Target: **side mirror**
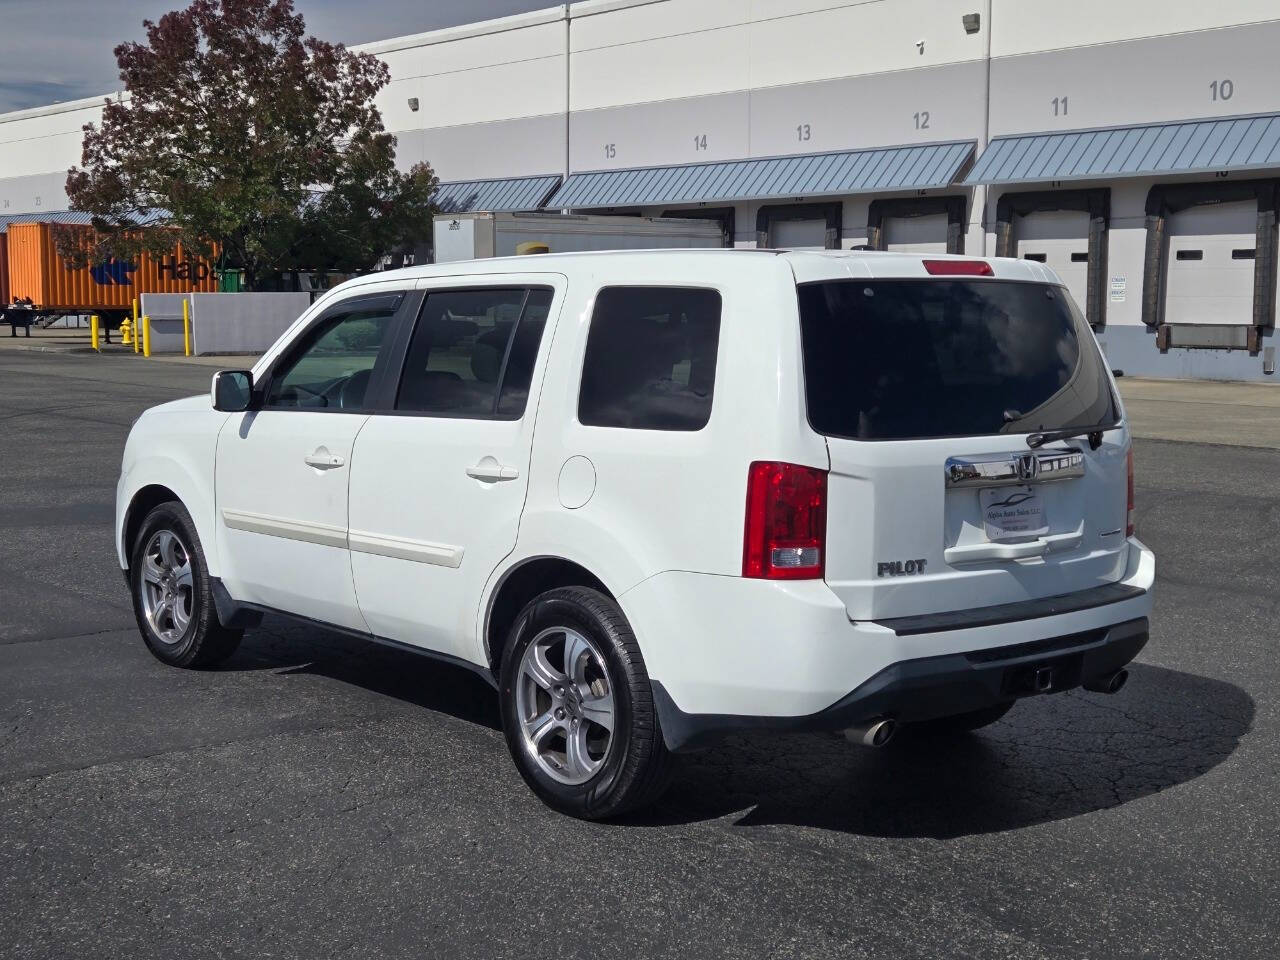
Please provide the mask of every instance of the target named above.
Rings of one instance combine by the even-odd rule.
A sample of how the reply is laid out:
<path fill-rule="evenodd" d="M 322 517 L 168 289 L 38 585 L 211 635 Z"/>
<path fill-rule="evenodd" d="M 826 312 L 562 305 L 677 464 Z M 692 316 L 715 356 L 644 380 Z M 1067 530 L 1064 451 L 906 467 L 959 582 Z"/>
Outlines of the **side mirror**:
<path fill-rule="evenodd" d="M 213 409 L 224 412 L 241 412 L 250 408 L 253 392 L 253 377 L 251 372 L 246 370 L 223 370 L 214 374 L 212 382 L 211 397 Z"/>

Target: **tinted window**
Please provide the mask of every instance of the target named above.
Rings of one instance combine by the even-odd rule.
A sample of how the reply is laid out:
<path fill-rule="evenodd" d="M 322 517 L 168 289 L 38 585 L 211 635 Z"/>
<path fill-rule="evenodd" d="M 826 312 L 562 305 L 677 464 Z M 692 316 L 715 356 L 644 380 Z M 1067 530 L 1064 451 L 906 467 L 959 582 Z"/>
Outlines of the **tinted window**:
<path fill-rule="evenodd" d="M 427 296 L 409 349 L 396 404 L 397 409 L 436 413 L 462 417 L 488 416 L 519 417 L 525 409 L 531 376 L 552 296 L 551 289 L 491 288 L 432 292 Z"/>
<path fill-rule="evenodd" d="M 809 421 L 818 433 L 861 439 L 919 438 L 1007 433 L 1115 423 L 1117 414 L 1103 364 L 1082 316 L 1061 287 L 1006 281 L 942 281 L 884 280 L 827 282 L 801 285 L 798 289 Z"/>
<path fill-rule="evenodd" d="M 384 307 L 340 313 L 322 321 L 306 334 L 287 360 L 273 374 L 266 403 L 272 407 L 360 409 L 364 407 L 374 365 L 390 327 L 398 304 L 397 300 Z"/>
<path fill-rule="evenodd" d="M 515 330 L 501 382 L 497 412 L 499 416 L 516 418 L 523 414 L 528 396 L 531 379 L 544 329 L 546 325 L 553 294 L 551 289 L 532 289 L 529 293 L 523 314 Z"/>
<path fill-rule="evenodd" d="M 708 422 L 712 403 L 721 309 L 720 293 L 706 289 L 641 287 L 607 287 L 598 292 L 587 343 L 579 402 L 579 419 L 584 425 L 666 430 L 698 430 Z"/>

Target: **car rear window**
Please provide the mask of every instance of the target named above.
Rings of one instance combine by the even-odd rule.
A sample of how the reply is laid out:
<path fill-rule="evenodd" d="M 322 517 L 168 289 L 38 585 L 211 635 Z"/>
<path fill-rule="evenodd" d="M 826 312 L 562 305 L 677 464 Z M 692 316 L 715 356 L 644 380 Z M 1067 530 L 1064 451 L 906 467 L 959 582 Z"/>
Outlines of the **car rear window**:
<path fill-rule="evenodd" d="M 1117 410 L 1103 363 L 1086 324 L 1064 288 L 1038 283 L 991 280 L 840 280 L 798 286 L 808 416 L 813 429 L 825 435 L 867 440 L 932 438 L 1026 432 L 1117 423 Z"/>
<path fill-rule="evenodd" d="M 579 400 L 579 421 L 588 426 L 677 431 L 697 431 L 708 423 L 712 404 L 722 300 L 714 289 L 666 287 L 605 287 L 598 291 L 586 348 Z"/>

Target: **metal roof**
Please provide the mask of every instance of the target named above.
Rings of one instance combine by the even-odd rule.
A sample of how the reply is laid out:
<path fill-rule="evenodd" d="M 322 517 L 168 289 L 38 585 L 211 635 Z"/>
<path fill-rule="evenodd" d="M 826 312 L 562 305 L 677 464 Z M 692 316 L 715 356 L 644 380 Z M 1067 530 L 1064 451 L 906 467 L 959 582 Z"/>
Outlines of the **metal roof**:
<path fill-rule="evenodd" d="M 23 214 L 0 214 L 0 233 L 7 232 L 8 226 L 13 223 L 52 223 L 75 224 L 90 224 L 92 214 L 78 211 L 43 211 Z"/>
<path fill-rule="evenodd" d="M 945 186 L 951 183 L 973 155 L 975 140 L 887 148 L 573 174 L 547 203 L 547 207 L 586 208 L 837 195 Z"/>
<path fill-rule="evenodd" d="M 449 182 L 440 184 L 433 199 L 442 213 L 460 213 L 474 211 L 498 212 L 511 211 L 530 211 L 538 209 L 562 180 L 558 175 Z"/>
<path fill-rule="evenodd" d="M 965 180 L 966 184 L 997 184 L 1137 176 L 1203 171 L 1238 170 L 1280 166 L 1280 113 L 1219 119 L 1094 129 L 1069 132 L 997 137 L 991 141 Z"/>
<path fill-rule="evenodd" d="M 15 223 L 45 223 L 87 225 L 91 223 L 93 215 L 87 212 L 64 210 L 62 211 L 45 211 L 17 214 L 0 214 L 0 233 L 7 232 L 9 225 Z M 139 225 L 146 225 L 168 217 L 167 211 L 153 210 L 148 217 L 137 216 L 134 218 Z"/>

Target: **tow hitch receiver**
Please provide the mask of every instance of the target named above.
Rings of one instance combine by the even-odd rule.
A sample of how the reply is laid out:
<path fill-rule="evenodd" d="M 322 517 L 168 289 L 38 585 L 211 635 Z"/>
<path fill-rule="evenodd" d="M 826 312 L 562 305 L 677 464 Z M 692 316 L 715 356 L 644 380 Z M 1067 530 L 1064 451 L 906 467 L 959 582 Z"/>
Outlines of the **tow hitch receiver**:
<path fill-rule="evenodd" d="M 1009 668 L 1004 675 L 1002 686 L 1004 693 L 1014 696 L 1024 696 L 1053 693 L 1080 685 L 1082 662 L 1080 656 L 1072 656 L 1044 663 Z"/>

